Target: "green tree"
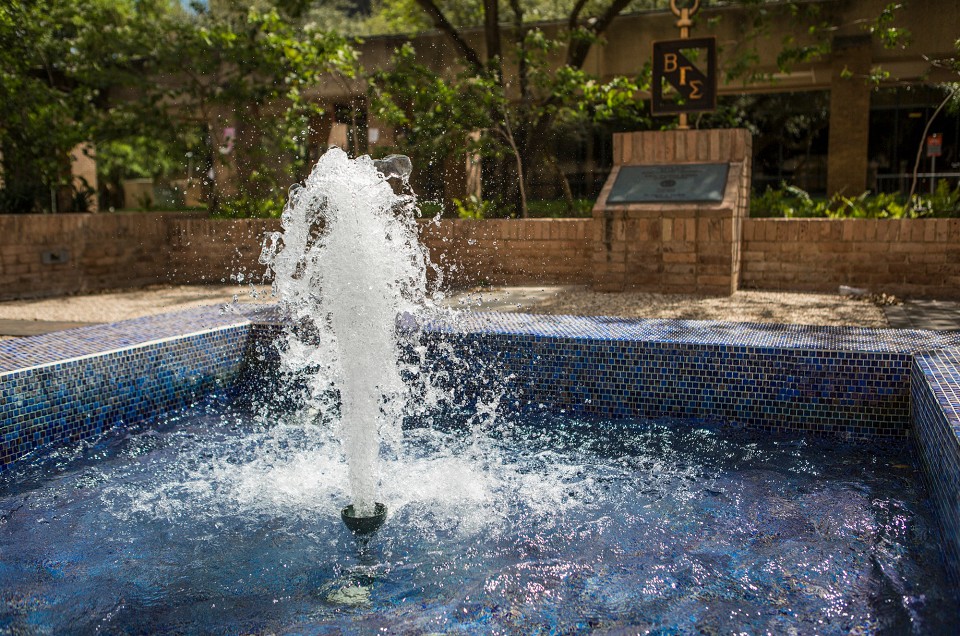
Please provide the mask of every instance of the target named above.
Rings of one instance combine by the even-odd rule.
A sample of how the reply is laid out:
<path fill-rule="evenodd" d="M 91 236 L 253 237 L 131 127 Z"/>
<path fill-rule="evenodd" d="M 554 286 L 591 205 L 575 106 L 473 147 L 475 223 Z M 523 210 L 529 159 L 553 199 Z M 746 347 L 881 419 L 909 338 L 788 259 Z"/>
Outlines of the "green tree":
<path fill-rule="evenodd" d="M 167 0 L 91 0 L 81 3 L 64 0 L 38 0 L 30 2 L 0 2 L 0 151 L 2 155 L 3 183 L 0 204 L 5 211 L 36 211 L 56 207 L 57 193 L 72 186 L 69 176 L 69 151 L 78 144 L 111 137 L 124 117 L 123 107 L 112 103 L 112 94 L 120 87 L 141 87 L 144 57 L 149 54 L 161 23 L 172 15 L 181 13 L 178 5 Z"/>
<path fill-rule="evenodd" d="M 315 107 L 302 97 L 303 91 L 331 73 L 352 77 L 356 67 L 356 54 L 346 39 L 314 24 L 299 25 L 273 7 L 243 11 L 185 11 L 176 0 L 38 0 L 24 3 L 0 1 L 0 148 L 3 172 L 2 205 L 6 211 L 38 211 L 52 208 L 57 191 L 70 187 L 69 152 L 79 143 L 92 142 L 103 150 L 104 175 L 110 180 L 145 171 L 144 161 L 128 161 L 132 153 L 152 153 L 154 175 L 174 170 L 174 158 L 193 150 L 221 163 L 217 150 L 227 145 L 221 131 L 232 126 L 241 130 L 243 145 L 234 155 L 240 186 L 236 196 L 254 201 L 276 196 L 277 175 L 289 167 L 278 155 L 294 157 Z M 216 209 L 222 189 L 211 183 L 210 202 Z"/>
<path fill-rule="evenodd" d="M 422 104 L 430 108 L 442 99 L 410 98 L 413 93 L 438 90 L 468 98 L 470 84 L 481 84 L 497 96 L 482 94 L 487 113 L 472 123 L 456 120 L 451 137 L 461 139 L 469 125 L 485 134 L 479 142 L 487 147 L 487 155 L 499 154 L 503 160 L 495 171 L 503 175 L 490 191 L 506 192 L 513 188 L 520 215 L 526 214 L 522 185 L 531 172 L 552 169 L 565 186 L 555 155 L 556 141 L 562 134 L 588 134 L 592 127 L 645 129 L 672 123 L 651 121 L 641 97 L 649 90 L 649 69 L 643 68 L 634 76 L 603 81 L 583 69 L 591 46 L 600 45 L 611 24 L 627 11 L 665 7 L 665 3 L 639 0 L 527 0 L 454 2 L 450 0 L 398 0 L 381 4 L 381 12 L 420 9 L 414 17 L 445 34 L 458 57 L 461 72 L 431 75 L 420 68 L 410 74 L 409 52 L 398 52 L 392 72 L 374 75 L 371 95 L 378 115 L 401 128 L 400 142 L 406 152 L 417 153 L 422 119 L 437 119 L 417 106 Z M 761 43 L 770 37 L 769 27 L 777 15 L 803 26 L 780 43 L 779 70 L 786 71 L 796 63 L 810 61 L 829 52 L 832 35 L 839 25 L 837 8 L 816 3 L 745 0 L 736 3 L 703 1 L 703 6 L 737 4 L 742 7 L 736 26 L 742 36 L 726 47 L 724 75 L 727 81 L 760 79 L 757 71 Z M 898 46 L 910 35 L 895 26 L 895 16 L 901 5 L 891 4 L 874 20 L 864 21 L 860 26 L 889 46 Z M 482 27 L 483 48 L 473 47 L 465 33 L 465 27 Z M 537 20 L 559 20 L 563 26 L 549 37 Z M 741 115 L 712 117 L 713 122 L 744 120 Z M 516 162 L 512 177 L 502 167 Z M 442 130 L 430 123 L 435 136 L 442 136 Z"/>
<path fill-rule="evenodd" d="M 218 155 L 216 163 L 226 163 L 234 156 L 232 167 L 237 173 L 237 190 L 229 196 L 258 209 L 266 209 L 257 202 L 280 198 L 281 177 L 302 169 L 305 158 L 302 149 L 311 116 L 321 115 L 316 103 L 304 98 L 304 91 L 332 75 L 342 78 L 354 77 L 357 71 L 357 54 L 345 37 L 323 29 L 315 23 L 298 25 L 275 9 L 245 11 L 201 12 L 190 21 L 182 22 L 165 37 L 152 74 L 162 82 L 151 93 L 151 101 L 163 103 L 166 112 L 184 122 L 199 124 L 207 131 L 209 148 Z M 216 211 L 226 191 L 215 179 L 210 185 L 208 195 L 211 207 Z M 236 139 L 225 139 L 225 130 L 234 128 Z M 220 153 L 233 145 L 236 152 Z"/>
<path fill-rule="evenodd" d="M 598 41 L 613 19 L 630 4 L 629 0 L 614 0 L 604 3 L 577 2 L 566 14 L 568 27 L 559 38 L 549 38 L 543 30 L 529 24 L 528 14 L 518 0 L 510 1 L 511 23 L 501 25 L 498 3 L 488 0 L 476 5 L 484 23 L 485 57 L 467 43 L 457 23 L 470 23 L 470 17 L 456 16 L 432 0 L 415 0 L 417 6 L 431 19 L 433 25 L 449 37 L 460 58 L 462 71 L 454 75 L 436 73 L 417 63 L 409 45 L 397 51 L 392 68 L 372 75 L 371 94 L 376 115 L 400 128 L 400 144 L 403 151 L 415 154 L 433 153 L 427 163 L 435 163 L 443 158 L 435 155 L 456 148 L 482 151 L 485 156 L 499 159 L 493 190 L 508 193 L 504 202 L 514 202 L 520 216 L 527 216 L 525 182 L 532 165 L 543 165 L 557 173 L 563 182 L 554 153 L 553 141 L 558 127 L 580 127 L 617 119 L 647 122 L 637 93 L 644 86 L 645 74 L 634 78 L 621 77 L 605 83 L 582 69 L 591 43 Z M 565 49 L 565 62 L 557 67 L 550 58 Z M 480 134 L 470 145 L 462 142 L 472 131 Z M 508 76 L 504 72 L 504 65 L 511 62 L 516 70 Z M 450 104 L 452 114 L 445 122 L 444 104 Z M 546 12 L 534 10 L 533 15 L 541 18 Z"/>

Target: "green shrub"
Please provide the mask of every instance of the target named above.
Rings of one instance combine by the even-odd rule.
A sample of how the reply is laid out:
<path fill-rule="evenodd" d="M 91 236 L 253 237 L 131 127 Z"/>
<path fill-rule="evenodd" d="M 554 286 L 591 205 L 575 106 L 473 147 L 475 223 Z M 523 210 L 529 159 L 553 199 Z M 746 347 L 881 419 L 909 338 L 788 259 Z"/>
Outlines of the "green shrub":
<path fill-rule="evenodd" d="M 874 194 L 868 191 L 854 197 L 849 197 L 838 194 L 829 199 L 815 198 L 802 189 L 785 184 L 778 188 L 768 188 L 751 199 L 750 213 L 751 217 L 802 218 L 869 218 L 873 219 L 935 217 L 960 217 L 960 186 L 952 189 L 948 182 L 941 180 L 934 194 L 916 196 L 911 204 L 904 195 L 897 193 L 884 193 Z"/>
<path fill-rule="evenodd" d="M 553 200 L 532 200 L 528 202 L 528 213 L 530 217 L 545 218 L 575 218 L 590 217 L 595 201 L 591 199 L 580 198 L 574 200 L 574 208 L 572 212 L 570 211 L 567 203 L 565 199 Z"/>
<path fill-rule="evenodd" d="M 899 194 L 882 193 L 873 195 L 868 191 L 856 197 L 845 197 L 837 194 L 832 198 L 826 215 L 831 218 L 909 218 L 913 216 L 910 209 Z"/>
<path fill-rule="evenodd" d="M 495 209 L 495 204 L 491 201 L 482 199 L 472 194 L 462 200 L 454 198 L 453 201 L 458 218 L 463 219 L 472 219 L 477 220 L 491 217 Z"/>
<path fill-rule="evenodd" d="M 286 202 L 281 198 L 259 198 L 246 195 L 239 195 L 221 202 L 214 216 L 218 218 L 271 218 L 279 217 L 283 211 Z"/>
<path fill-rule="evenodd" d="M 779 188 L 772 188 L 768 187 L 764 193 L 751 199 L 751 217 L 808 218 L 824 217 L 828 216 L 830 202 L 826 200 L 813 198 L 809 193 L 797 187 L 784 184 Z"/>
<path fill-rule="evenodd" d="M 919 216 L 944 217 L 960 217 L 960 184 L 955 188 L 950 188 L 949 184 L 945 179 L 938 182 L 934 193 L 926 197 L 919 197 L 914 212 Z"/>
<path fill-rule="evenodd" d="M 422 217 L 427 218 L 433 218 L 442 214 L 444 210 L 442 202 L 434 200 L 427 200 L 423 201 L 418 201 L 418 205 Z"/>

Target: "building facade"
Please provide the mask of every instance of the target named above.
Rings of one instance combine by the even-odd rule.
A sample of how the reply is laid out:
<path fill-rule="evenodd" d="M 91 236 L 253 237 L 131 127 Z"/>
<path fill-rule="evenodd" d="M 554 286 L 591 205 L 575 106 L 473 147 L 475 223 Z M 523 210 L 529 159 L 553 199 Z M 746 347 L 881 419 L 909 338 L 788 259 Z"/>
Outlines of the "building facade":
<path fill-rule="evenodd" d="M 957 65 L 960 10 L 957 0 L 913 0 L 899 9 L 890 25 L 876 22 L 889 3 L 884 0 L 823 0 L 807 3 L 800 17 L 785 4 L 769 4 L 760 23 L 754 9 L 733 6 L 705 8 L 696 15 L 692 36 L 716 36 L 720 77 L 718 89 L 720 107 L 747 112 L 747 126 L 754 130 L 754 188 L 788 182 L 815 193 L 856 195 L 864 191 L 898 191 L 908 186 L 919 149 L 921 175 L 934 173 L 955 183 L 960 170 L 960 115 L 945 108 L 927 125 L 946 93 L 939 85 L 960 81 Z M 323 104 L 329 117 L 317 122 L 311 142 L 317 153 L 334 144 L 358 153 L 384 151 L 395 141 L 391 127 L 368 116 L 366 86 L 359 82 L 331 82 L 318 88 L 312 97 Z M 678 38 L 676 18 L 668 9 L 620 16 L 609 27 L 602 42 L 592 47 L 583 69 L 601 79 L 639 75 L 650 62 L 653 42 Z M 612 131 L 600 131 L 578 140 L 558 140 L 560 164 L 571 185 L 583 196 L 596 196 L 612 163 Z M 411 38 L 421 62 L 438 71 L 453 73 L 461 67 L 451 39 L 439 32 L 426 32 Z M 369 37 L 361 46 L 361 62 L 367 70 L 389 66 L 392 52 L 410 38 L 395 36 Z M 455 193 L 475 184 L 470 163 L 444 168 L 445 187 Z M 885 47 L 881 30 L 893 26 L 911 34 L 895 47 Z M 778 63 L 787 48 L 797 50 L 809 46 L 809 59 L 798 59 L 785 67 Z M 556 183 L 530 183 L 533 197 L 557 197 Z M 477 51 L 484 51 L 483 31 L 466 29 L 464 37 Z M 925 140 L 937 134 L 941 147 L 937 158 L 926 156 Z M 549 36 L 559 35 L 566 25 L 558 22 L 537 25 Z M 693 118 L 692 126 L 711 126 L 711 117 Z M 655 119 L 654 126 L 671 126 L 676 118 Z M 748 72 L 734 73 L 747 60 Z M 921 176 L 921 187 L 931 181 Z M 508 76 L 517 69 L 506 66 Z"/>

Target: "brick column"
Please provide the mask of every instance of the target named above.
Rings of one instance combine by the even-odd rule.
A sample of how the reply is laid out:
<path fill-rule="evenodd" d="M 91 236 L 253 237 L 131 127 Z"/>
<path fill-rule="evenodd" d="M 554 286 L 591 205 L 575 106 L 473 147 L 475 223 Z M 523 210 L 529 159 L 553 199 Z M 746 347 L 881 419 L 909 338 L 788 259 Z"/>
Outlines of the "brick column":
<path fill-rule="evenodd" d="M 872 56 L 870 36 L 835 37 L 833 44 L 829 131 L 827 193 L 829 197 L 839 192 L 847 196 L 856 196 L 867 189 L 869 121 L 871 88 L 866 78 L 870 72 Z"/>
<path fill-rule="evenodd" d="M 667 293 L 692 293 L 728 295 L 736 291 L 739 279 L 741 221 L 748 215 L 752 149 L 752 140 L 748 131 L 741 129 L 723 130 L 649 131 L 614 135 L 614 168 L 594 208 L 593 288 L 602 291 L 634 290 Z M 607 199 L 621 165 L 670 165 L 727 162 L 729 169 L 726 190 L 720 203 L 643 203 L 607 205 Z"/>

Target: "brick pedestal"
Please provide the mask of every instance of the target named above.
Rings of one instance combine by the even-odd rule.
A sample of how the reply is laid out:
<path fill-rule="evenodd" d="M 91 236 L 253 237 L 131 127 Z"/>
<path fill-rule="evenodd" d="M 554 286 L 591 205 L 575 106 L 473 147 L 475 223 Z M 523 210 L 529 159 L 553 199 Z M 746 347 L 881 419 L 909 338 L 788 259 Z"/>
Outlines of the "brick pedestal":
<path fill-rule="evenodd" d="M 724 130 L 650 131 L 614 135 L 614 168 L 594 208 L 593 288 L 602 291 L 637 291 L 728 295 L 736 291 L 739 279 L 741 221 L 748 214 L 750 183 L 751 137 L 746 129 Z M 661 165 L 728 162 L 729 170 L 723 201 L 716 203 L 652 203 L 608 204 L 607 200 L 620 167 L 626 165 Z"/>

